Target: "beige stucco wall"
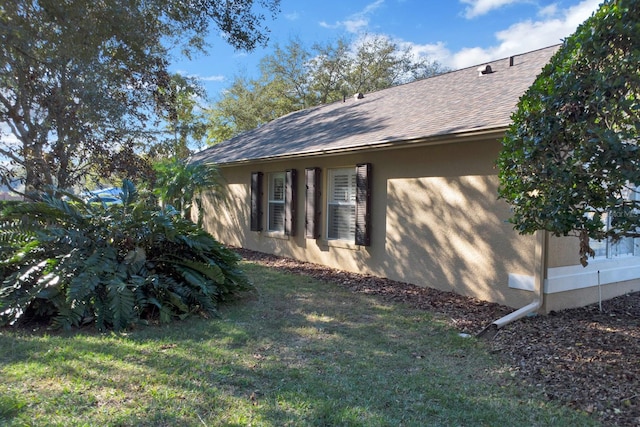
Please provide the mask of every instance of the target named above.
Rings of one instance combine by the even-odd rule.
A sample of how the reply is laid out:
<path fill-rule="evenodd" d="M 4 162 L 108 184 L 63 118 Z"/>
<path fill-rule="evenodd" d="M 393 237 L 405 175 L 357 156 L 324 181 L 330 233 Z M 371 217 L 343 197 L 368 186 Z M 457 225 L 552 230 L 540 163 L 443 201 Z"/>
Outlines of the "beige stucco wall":
<path fill-rule="evenodd" d="M 497 178 L 494 164 L 500 145 L 496 137 L 489 139 L 409 148 L 362 152 L 338 156 L 316 156 L 311 158 L 274 161 L 220 168 L 228 188 L 226 194 L 219 199 L 209 198 L 205 205 L 205 228 L 223 243 L 327 265 L 346 270 L 374 275 L 455 292 L 516 307 L 530 303 L 534 292 L 509 288 L 509 274 L 533 276 L 535 240 L 533 236 L 519 236 L 506 221 L 510 210 L 504 201 L 497 200 Z M 304 168 L 321 167 L 323 187 L 326 187 L 327 168 L 350 167 L 362 162 L 372 163 L 372 229 L 371 246 L 359 247 L 346 242 L 306 239 L 304 235 Z M 298 185 L 297 234 L 290 237 L 264 232 L 249 232 L 250 204 L 250 172 L 259 170 L 265 174 L 292 168 L 298 169 Z M 324 208 L 322 236 L 326 235 Z"/>
<path fill-rule="evenodd" d="M 549 236 L 549 248 L 548 267 L 551 268 L 575 265 L 579 264 L 579 243 L 578 238 L 573 236 L 563 237 Z"/>

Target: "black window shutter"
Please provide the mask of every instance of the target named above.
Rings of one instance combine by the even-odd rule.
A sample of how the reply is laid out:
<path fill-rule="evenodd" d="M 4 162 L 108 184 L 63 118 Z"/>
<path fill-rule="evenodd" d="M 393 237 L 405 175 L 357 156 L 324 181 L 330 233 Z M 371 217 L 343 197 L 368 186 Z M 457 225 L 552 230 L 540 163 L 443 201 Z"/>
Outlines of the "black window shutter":
<path fill-rule="evenodd" d="M 306 194 L 305 199 L 305 238 L 316 239 L 320 237 L 320 216 L 321 212 L 320 207 L 320 168 L 307 168 L 305 171 Z"/>
<path fill-rule="evenodd" d="M 371 217 L 370 213 L 371 205 L 371 163 L 364 163 L 356 165 L 356 219 L 355 242 L 357 245 L 370 246 L 371 222 Z"/>
<path fill-rule="evenodd" d="M 285 220 L 284 231 L 286 235 L 294 236 L 296 231 L 296 224 L 297 188 L 297 172 L 294 168 L 286 171 L 285 176 Z"/>
<path fill-rule="evenodd" d="M 250 227 L 251 231 L 262 231 L 262 184 L 263 172 L 251 172 L 251 197 Z"/>

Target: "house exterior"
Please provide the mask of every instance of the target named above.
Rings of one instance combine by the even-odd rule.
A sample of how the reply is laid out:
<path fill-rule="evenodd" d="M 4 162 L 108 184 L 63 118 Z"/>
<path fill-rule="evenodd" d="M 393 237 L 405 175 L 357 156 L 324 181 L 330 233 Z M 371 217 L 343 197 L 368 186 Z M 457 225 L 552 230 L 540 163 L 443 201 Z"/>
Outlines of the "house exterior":
<path fill-rule="evenodd" d="M 552 237 L 541 231 L 536 235 L 519 235 L 508 222 L 510 207 L 497 197 L 498 179 L 495 164 L 503 136 L 518 100 L 559 47 L 553 46 L 372 93 L 360 94 L 338 102 L 292 113 L 194 155 L 191 161 L 217 164 L 227 189 L 217 197 L 207 196 L 204 206 L 204 225 L 221 243 L 453 292 L 532 311 L 546 312 L 590 303 L 640 289 L 640 259 L 634 252 L 613 256 L 606 250 L 585 268 L 579 264 L 577 239 Z"/>

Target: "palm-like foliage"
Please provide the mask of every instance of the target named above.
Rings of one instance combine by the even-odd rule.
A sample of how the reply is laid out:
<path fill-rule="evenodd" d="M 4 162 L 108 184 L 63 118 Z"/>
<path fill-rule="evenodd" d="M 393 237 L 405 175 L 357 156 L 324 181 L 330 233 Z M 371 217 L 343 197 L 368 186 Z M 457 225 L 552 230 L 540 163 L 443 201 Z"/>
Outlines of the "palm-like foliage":
<path fill-rule="evenodd" d="M 131 182 L 125 181 L 123 185 L 122 204 L 89 204 L 70 195 L 68 201 L 46 195 L 40 202 L 17 204 L 6 209 L 0 218 L 0 270 L 4 275 L 0 290 L 0 326 L 36 318 L 51 322 L 53 327 L 67 327 L 93 323 L 100 329 L 122 330 L 139 321 L 154 319 L 165 322 L 196 312 L 208 315 L 214 314 L 218 302 L 250 286 L 238 266 L 239 257 L 190 221 L 162 210 L 149 200 L 140 196 Z"/>
<path fill-rule="evenodd" d="M 153 167 L 156 174 L 153 191 L 160 200 L 163 207 L 174 207 L 184 218 L 191 218 L 191 211 L 194 203 L 198 212 L 198 225 L 202 224 L 202 204 L 204 191 L 214 191 L 214 193 L 221 191 L 220 178 L 217 168 L 213 165 L 198 163 L 190 163 L 174 158 L 155 163 Z"/>

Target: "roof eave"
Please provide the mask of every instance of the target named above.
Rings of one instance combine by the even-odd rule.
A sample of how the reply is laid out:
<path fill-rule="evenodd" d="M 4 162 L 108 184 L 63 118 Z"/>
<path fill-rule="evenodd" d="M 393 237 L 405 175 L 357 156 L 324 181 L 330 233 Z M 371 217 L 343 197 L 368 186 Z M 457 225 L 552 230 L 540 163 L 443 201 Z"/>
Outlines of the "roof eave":
<path fill-rule="evenodd" d="M 445 134 L 436 135 L 405 140 L 382 141 L 365 144 L 360 144 L 352 146 L 345 146 L 322 150 L 312 150 L 279 155 L 248 159 L 243 159 L 215 164 L 220 167 L 229 167 L 249 164 L 259 162 L 270 162 L 297 159 L 312 156 L 334 156 L 354 153 L 367 150 L 376 151 L 403 148 L 409 146 L 423 146 L 448 144 L 464 142 L 475 139 L 498 139 L 503 136 L 509 125 L 505 124 L 500 126 L 495 126 L 458 131 Z M 205 160 L 204 163 L 212 163 Z"/>

